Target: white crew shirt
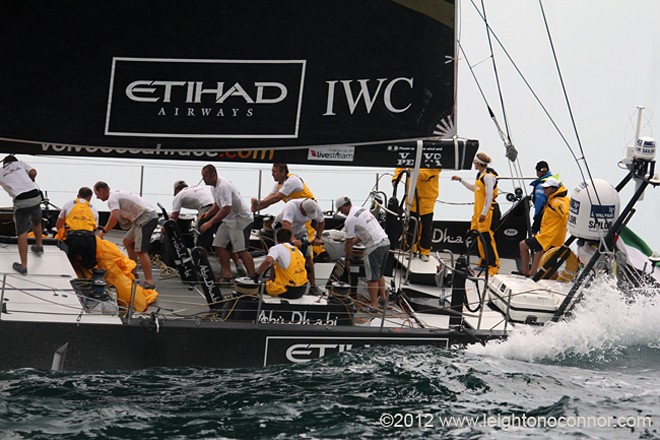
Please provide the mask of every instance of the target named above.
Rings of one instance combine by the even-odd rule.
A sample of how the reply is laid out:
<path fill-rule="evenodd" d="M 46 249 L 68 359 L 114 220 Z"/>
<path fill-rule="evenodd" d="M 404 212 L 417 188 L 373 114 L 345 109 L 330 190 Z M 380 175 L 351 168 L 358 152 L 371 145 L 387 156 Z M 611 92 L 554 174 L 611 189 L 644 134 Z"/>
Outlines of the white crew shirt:
<path fill-rule="evenodd" d="M 149 203 L 139 196 L 129 192 L 121 190 L 111 190 L 108 198 L 106 201 L 109 211 L 119 210 L 120 222 L 134 223 L 137 218 L 144 213 L 150 211 L 156 212 L 156 209 Z"/>
<path fill-rule="evenodd" d="M 291 247 L 295 248 L 296 247 L 289 243 L 280 243 L 270 248 L 268 252 L 268 256 L 272 258 L 280 267 L 287 270 L 291 262 Z"/>
<path fill-rule="evenodd" d="M 363 245 L 367 248 L 367 252 L 381 243 L 384 239 L 388 238 L 386 233 L 380 225 L 378 221 L 368 209 L 352 205 L 345 222 L 346 239 L 359 238 Z"/>
<path fill-rule="evenodd" d="M 220 176 L 217 176 L 217 181 L 215 186 L 211 190 L 215 204 L 221 209 L 226 206 L 231 206 L 231 211 L 222 221 L 229 226 L 236 224 L 239 219 L 252 219 L 253 216 L 249 206 L 244 202 L 236 186 L 230 181 Z"/>
<path fill-rule="evenodd" d="M 276 220 L 281 223 L 287 221 L 291 223 L 294 236 L 297 238 L 307 235 L 305 224 L 310 220 L 315 220 L 318 224 L 325 220 L 322 210 L 319 205 L 317 212 L 315 216 L 303 215 L 300 209 L 300 206 L 304 201 L 312 199 L 294 199 L 286 203 L 281 213 L 278 215 Z"/>
<path fill-rule="evenodd" d="M 180 212 L 182 208 L 194 210 L 198 211 L 205 207 L 213 204 L 214 200 L 213 195 L 210 189 L 206 187 L 189 187 L 182 190 L 174 197 L 171 212 Z"/>
<path fill-rule="evenodd" d="M 14 198 L 18 195 L 37 189 L 35 182 L 33 182 L 28 173 L 34 168 L 27 163 L 20 161 L 16 161 L 8 163 L 0 169 L 0 184 L 11 197 Z"/>
<path fill-rule="evenodd" d="M 279 183 L 276 183 L 271 193 L 272 194 L 279 192 L 283 194 L 286 197 L 295 192 L 304 190 L 304 184 L 301 178 L 295 175 L 289 175 L 285 180 L 282 185 L 278 190 Z"/>

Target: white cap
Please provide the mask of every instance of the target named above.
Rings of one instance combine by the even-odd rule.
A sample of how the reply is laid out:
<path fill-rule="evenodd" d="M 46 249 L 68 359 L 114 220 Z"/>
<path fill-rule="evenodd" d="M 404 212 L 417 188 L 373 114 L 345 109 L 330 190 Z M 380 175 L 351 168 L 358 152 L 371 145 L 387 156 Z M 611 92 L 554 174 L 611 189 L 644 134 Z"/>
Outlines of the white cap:
<path fill-rule="evenodd" d="M 308 218 L 313 219 L 318 217 L 322 215 L 322 209 L 315 200 L 309 198 L 302 201 L 301 205 L 306 214 Z"/>
<path fill-rule="evenodd" d="M 544 181 L 541 185 L 541 187 L 546 188 L 550 187 L 554 187 L 558 188 L 561 184 L 558 180 L 552 177 L 550 177 Z"/>
<path fill-rule="evenodd" d="M 175 194 L 178 189 L 182 189 L 188 186 L 186 182 L 182 180 L 179 180 L 175 182 L 173 187 Z"/>
<path fill-rule="evenodd" d="M 335 209 L 338 210 L 339 210 L 339 208 L 346 205 L 347 204 L 351 203 L 351 202 L 350 198 L 346 196 L 344 196 L 337 198 L 335 201 Z"/>

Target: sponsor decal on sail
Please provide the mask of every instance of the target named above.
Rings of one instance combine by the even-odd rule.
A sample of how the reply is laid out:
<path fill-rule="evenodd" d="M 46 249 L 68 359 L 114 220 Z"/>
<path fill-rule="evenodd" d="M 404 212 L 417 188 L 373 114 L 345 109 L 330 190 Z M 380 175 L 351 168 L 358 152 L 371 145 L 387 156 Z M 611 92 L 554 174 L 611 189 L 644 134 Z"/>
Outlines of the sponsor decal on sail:
<path fill-rule="evenodd" d="M 117 57 L 113 59 L 106 118 L 105 134 L 115 136 L 207 138 L 297 138 L 300 124 L 306 60 L 217 60 L 126 58 Z"/>
<path fill-rule="evenodd" d="M 308 149 L 308 160 L 313 161 L 332 161 L 353 162 L 355 155 L 355 147 L 351 146 L 322 146 L 318 147 L 313 147 Z"/>

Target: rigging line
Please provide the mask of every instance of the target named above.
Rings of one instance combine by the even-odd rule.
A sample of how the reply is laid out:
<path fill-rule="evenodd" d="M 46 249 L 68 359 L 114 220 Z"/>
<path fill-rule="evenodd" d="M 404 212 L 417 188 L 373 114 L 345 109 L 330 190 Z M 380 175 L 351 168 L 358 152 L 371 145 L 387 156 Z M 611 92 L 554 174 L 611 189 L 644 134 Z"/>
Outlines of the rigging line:
<path fill-rule="evenodd" d="M 545 106 L 541 101 L 539 97 L 531 86 L 526 78 L 522 73 L 520 69 L 515 62 L 498 37 L 487 22 L 486 25 L 491 31 L 495 39 L 515 70 L 518 74 L 549 120 L 575 160 L 577 161 L 576 156 L 568 141 L 554 120 Z M 485 20 L 480 11 L 475 7 L 475 9 L 482 19 Z"/>
<path fill-rule="evenodd" d="M 472 0 L 473 7 L 477 10 L 484 20 L 488 42 L 491 62 L 493 68 L 495 79 L 502 115 L 504 122 L 504 132 L 501 128 L 491 107 L 485 99 L 488 109 L 489 115 L 496 127 L 498 133 L 507 151 L 507 156 L 510 162 L 517 162 L 517 154 L 511 140 L 511 132 L 505 107 L 500 77 L 495 58 L 492 41 L 492 30 L 488 24 L 486 16 L 484 0 L 482 0 L 481 5 L 484 14 L 481 14 Z M 516 176 L 519 185 L 523 187 L 522 180 L 523 174 L 519 162 L 517 167 L 509 163 L 509 170 L 512 175 Z M 510 149 L 513 150 L 514 156 L 509 156 Z M 516 182 L 512 182 L 513 189 L 515 189 Z"/>
<path fill-rule="evenodd" d="M 458 46 L 461 52 L 469 70 L 471 74 L 479 92 L 485 104 L 492 119 L 495 117 L 491 109 L 491 107 L 480 83 L 474 71 L 474 67 L 469 61 L 466 53 L 462 45 L 459 40 Z M 513 180 L 518 181 L 521 187 L 524 187 L 523 180 L 523 174 L 518 160 L 516 160 L 517 170 L 515 174 L 511 168 L 511 161 L 509 161 L 509 169 Z M 499 127 L 495 121 L 495 123 L 499 133 L 500 131 Z M 482 62 L 478 62 L 475 66 L 481 63 Z M 492 52 L 490 57 L 493 57 Z M 515 182 L 514 187 L 515 189 Z"/>
<path fill-rule="evenodd" d="M 486 12 L 484 0 L 481 0 L 481 5 L 483 13 L 484 21 L 486 25 L 486 32 L 490 55 L 491 63 L 493 68 L 501 109 L 505 127 L 507 141 L 511 144 L 510 135 L 510 129 L 506 112 L 504 102 L 499 74 L 494 54 L 492 41 L 490 28 L 487 24 Z"/>
<path fill-rule="evenodd" d="M 581 142 L 569 98 L 568 97 L 564 80 L 562 75 L 557 56 L 554 44 L 543 5 L 541 0 L 539 0 L 539 5 L 543 19 L 544 24 L 554 61 L 564 98 L 573 128 L 578 146 L 580 152 L 584 161 L 584 165 L 588 176 L 593 186 L 593 181 Z M 581 168 L 580 170 L 583 180 L 586 180 Z"/>

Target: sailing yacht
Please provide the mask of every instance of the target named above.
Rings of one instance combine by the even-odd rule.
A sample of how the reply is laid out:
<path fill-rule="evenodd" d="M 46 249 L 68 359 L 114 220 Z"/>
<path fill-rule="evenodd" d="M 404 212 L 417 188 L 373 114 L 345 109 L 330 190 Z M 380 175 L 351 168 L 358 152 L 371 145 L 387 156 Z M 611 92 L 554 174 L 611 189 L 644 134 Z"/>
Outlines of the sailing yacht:
<path fill-rule="evenodd" d="M 43 1 L 13 4 L 7 13 L 12 39 L 5 48 L 7 68 L 0 73 L 0 150 L 15 154 L 118 157 L 141 161 L 157 159 L 350 166 L 409 167 L 413 170 L 407 183 L 414 188 L 418 169 L 470 170 L 479 142 L 456 135 L 456 7 L 452 0 L 428 4 L 410 0 L 335 0 L 331 2 L 209 1 L 153 7 L 123 0 L 108 4 L 59 4 Z M 448 240 L 424 266 L 411 254 L 392 248 L 391 297 L 378 313 L 359 312 L 361 275 L 342 272 L 341 255 L 317 266 L 317 278 L 327 280 L 326 294 L 287 301 L 264 295 L 263 286 L 246 280 L 225 286 L 214 280 L 212 264 L 189 250 L 180 225 L 164 224 L 168 254 L 180 276 L 158 281 L 158 300 L 139 304 L 137 282 L 123 295 L 100 278 L 81 279 L 55 241 L 47 242 L 42 257 L 31 256 L 27 276 L 13 273 L 10 266 L 17 252 L 15 237 L 3 238 L 0 267 L 3 277 L 0 322 L 1 369 L 29 367 L 58 370 L 134 369 L 161 366 L 253 367 L 278 363 L 304 363 L 323 356 L 377 344 L 430 345 L 453 348 L 505 338 L 513 327 L 564 318 L 596 271 L 605 270 L 615 237 L 632 213 L 635 198 L 592 240 L 602 244 L 570 283 L 557 279 L 571 253 L 560 249 L 544 271 L 545 279 L 521 279 L 505 273 L 491 277 L 473 272 L 476 241 Z M 517 243 L 527 235 L 529 199 L 514 194 L 514 206 L 502 219 L 500 246 L 506 272 L 516 268 Z M 654 159 L 633 147 L 626 180 L 638 183 L 641 192 L 654 185 Z M 410 229 L 409 206 L 391 211 L 386 195 L 373 194 L 375 208 Z M 584 207 L 596 206 L 600 191 L 586 183 Z M 465 222 L 447 223 L 451 236 L 464 237 L 468 231 Z M 328 235 L 325 246 L 335 246 L 339 235 Z M 506 143 L 506 156 L 515 161 L 513 146 Z M 595 210 L 579 209 L 588 216 Z"/>

